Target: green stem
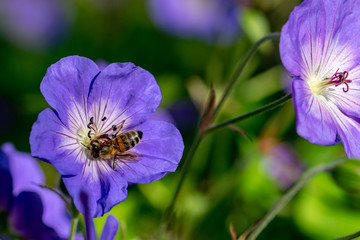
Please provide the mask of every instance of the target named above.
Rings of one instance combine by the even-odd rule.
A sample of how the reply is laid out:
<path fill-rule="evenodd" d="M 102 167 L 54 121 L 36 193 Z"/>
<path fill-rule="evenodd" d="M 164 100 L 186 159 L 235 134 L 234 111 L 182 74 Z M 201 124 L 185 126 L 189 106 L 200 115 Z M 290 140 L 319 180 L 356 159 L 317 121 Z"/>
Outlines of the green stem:
<path fill-rule="evenodd" d="M 239 78 L 248 61 L 260 46 L 262 43 L 268 40 L 272 40 L 279 39 L 280 37 L 280 33 L 278 32 L 274 32 L 276 33 L 270 33 L 262 38 L 253 45 L 247 53 L 247 54 L 244 58 L 238 65 L 227 86 L 222 95 L 216 108 L 214 112 L 214 118 L 215 118 L 223 104 L 230 91 L 233 87 L 236 82 Z"/>
<path fill-rule="evenodd" d="M 165 218 L 167 221 L 170 220 L 176 201 L 180 191 L 181 187 L 183 183 L 192 158 L 193 158 L 194 155 L 203 137 L 204 136 L 199 133 L 196 134 L 198 135 L 196 135 L 189 151 L 187 154 L 183 167 L 182 167 L 180 179 L 178 183 L 177 187 L 170 204 L 168 208 L 166 209 L 165 214 Z"/>
<path fill-rule="evenodd" d="M 336 240 L 348 240 L 356 238 L 360 236 L 360 231 L 359 231 L 355 233 L 350 235 L 339 238 L 333 239 Z"/>
<path fill-rule="evenodd" d="M 71 226 L 71 230 L 69 238 L 69 240 L 74 240 L 76 233 L 79 220 L 79 212 L 76 208 L 72 200 L 72 217 Z"/>
<path fill-rule="evenodd" d="M 310 169 L 305 172 L 291 189 L 279 199 L 279 200 L 270 210 L 264 217 L 260 222 L 255 229 L 251 234 L 247 240 L 255 240 L 262 231 L 274 218 L 288 203 L 304 186 L 311 178 L 321 172 L 328 171 L 332 169 L 342 163 L 346 161 L 346 159 L 341 159 L 334 162 L 330 163 L 321 164 Z"/>
<path fill-rule="evenodd" d="M 280 106 L 290 100 L 292 96 L 291 93 L 286 95 L 281 98 L 270 103 L 257 109 L 252 111 L 230 119 L 218 124 L 216 124 L 208 128 L 204 133 L 209 133 L 220 128 L 246 119 L 256 115 L 262 113 L 269 111 Z"/>

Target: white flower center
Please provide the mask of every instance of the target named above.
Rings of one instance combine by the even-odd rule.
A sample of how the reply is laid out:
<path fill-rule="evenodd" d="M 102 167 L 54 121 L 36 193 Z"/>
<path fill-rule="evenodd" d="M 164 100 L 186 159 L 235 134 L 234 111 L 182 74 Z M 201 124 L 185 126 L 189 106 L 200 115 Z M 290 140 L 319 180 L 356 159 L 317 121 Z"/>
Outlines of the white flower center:
<path fill-rule="evenodd" d="M 315 77 L 311 76 L 307 81 L 307 83 L 308 83 L 311 90 L 314 94 L 315 95 L 319 95 L 321 93 L 325 86 L 322 82 L 324 82 L 320 80 Z"/>

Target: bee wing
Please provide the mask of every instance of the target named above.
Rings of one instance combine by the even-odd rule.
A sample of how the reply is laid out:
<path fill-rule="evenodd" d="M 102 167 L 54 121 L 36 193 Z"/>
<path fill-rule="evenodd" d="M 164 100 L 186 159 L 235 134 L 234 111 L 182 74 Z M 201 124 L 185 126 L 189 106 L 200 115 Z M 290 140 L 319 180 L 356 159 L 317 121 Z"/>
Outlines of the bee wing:
<path fill-rule="evenodd" d="M 114 171 L 118 166 L 121 171 L 125 165 L 128 169 L 129 169 L 135 173 L 136 173 L 132 168 L 130 163 L 133 162 L 140 161 L 142 157 L 142 155 L 133 153 L 126 152 L 128 153 L 118 154 L 114 157 L 116 158 L 113 163 L 113 167 Z"/>
<path fill-rule="evenodd" d="M 128 161 L 139 161 L 142 157 L 142 155 L 140 154 L 138 154 L 126 152 L 126 153 L 117 154 L 116 157 L 117 160 L 119 160 L 119 162 Z"/>

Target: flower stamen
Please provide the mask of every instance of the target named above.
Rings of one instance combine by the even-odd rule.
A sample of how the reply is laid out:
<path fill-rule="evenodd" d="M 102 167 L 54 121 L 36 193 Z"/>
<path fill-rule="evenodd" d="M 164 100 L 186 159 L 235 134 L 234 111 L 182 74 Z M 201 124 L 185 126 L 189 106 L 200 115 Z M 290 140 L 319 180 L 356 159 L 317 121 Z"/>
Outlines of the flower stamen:
<path fill-rule="evenodd" d="M 94 121 L 94 117 L 91 117 L 89 123 L 87 125 L 88 129 L 90 129 L 87 135 L 90 140 L 92 139 L 91 135 L 93 134 L 94 136 L 96 131 L 95 128 L 93 126 L 94 124 L 93 119 Z M 106 117 L 102 118 L 104 119 L 105 118 L 106 120 Z M 91 132 L 94 131 L 94 133 Z"/>
<path fill-rule="evenodd" d="M 93 118 L 95 117 L 91 117 L 90 120 L 90 121 L 87 126 L 90 130 L 91 128 L 92 123 L 93 125 Z"/>
<path fill-rule="evenodd" d="M 353 81 L 346 78 L 349 76 L 347 71 L 342 72 L 338 72 L 339 68 L 334 75 L 330 78 L 328 84 L 332 84 L 336 87 L 342 84 L 345 84 L 346 88 L 344 86 L 343 90 L 344 92 L 348 92 L 349 91 L 349 87 L 348 83 L 350 83 Z"/>
<path fill-rule="evenodd" d="M 88 134 L 87 134 L 89 139 L 91 140 L 91 130 L 89 130 Z"/>

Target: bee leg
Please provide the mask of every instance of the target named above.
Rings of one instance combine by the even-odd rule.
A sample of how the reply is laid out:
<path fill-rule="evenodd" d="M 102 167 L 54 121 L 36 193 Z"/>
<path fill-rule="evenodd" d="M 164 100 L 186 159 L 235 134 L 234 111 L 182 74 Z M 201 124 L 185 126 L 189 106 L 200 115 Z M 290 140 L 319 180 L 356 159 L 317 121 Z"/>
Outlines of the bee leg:
<path fill-rule="evenodd" d="M 113 166 L 112 167 L 115 172 L 116 170 L 116 165 L 117 161 L 115 157 L 113 161 Z"/>

